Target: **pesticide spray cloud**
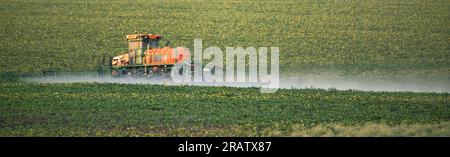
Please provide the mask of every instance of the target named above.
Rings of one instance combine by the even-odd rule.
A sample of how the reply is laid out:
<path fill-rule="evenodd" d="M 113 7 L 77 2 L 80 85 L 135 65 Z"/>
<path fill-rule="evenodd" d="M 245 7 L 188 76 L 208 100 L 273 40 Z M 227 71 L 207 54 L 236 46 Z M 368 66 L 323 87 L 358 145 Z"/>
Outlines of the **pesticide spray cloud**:
<path fill-rule="evenodd" d="M 333 75 L 328 73 L 326 74 L 305 74 L 296 76 L 294 75 L 280 75 L 280 89 L 301 89 L 312 88 L 325 89 L 348 90 L 375 91 L 382 91 L 395 92 L 399 91 L 406 92 L 433 92 L 442 93 L 440 92 L 450 93 L 450 79 L 446 78 L 435 79 L 431 80 L 422 78 L 396 79 L 378 78 L 364 78 L 357 76 L 351 76 Z M 167 85 L 171 85 L 175 86 L 179 85 L 200 86 L 215 86 L 238 87 L 259 87 L 260 84 L 254 83 L 230 83 L 224 82 L 220 83 L 202 82 L 173 82 L 170 78 L 154 77 L 150 78 L 140 77 L 132 77 L 114 78 L 109 75 L 99 75 L 96 73 L 66 73 L 64 74 L 58 74 L 50 76 L 22 77 L 21 80 L 25 82 L 44 83 L 108 83 L 131 84 Z"/>
<path fill-rule="evenodd" d="M 180 85 L 205 86 L 250 87 L 254 87 L 261 88 L 261 93 L 271 93 L 275 92 L 279 89 L 300 89 L 311 88 L 345 90 L 380 91 L 387 91 L 394 92 L 398 91 L 417 92 L 450 92 L 450 78 L 446 75 L 440 78 L 420 78 L 406 77 L 393 79 L 385 76 L 381 77 L 366 77 L 336 74 L 334 70 L 324 71 L 309 73 L 283 75 L 279 70 L 279 47 L 270 47 L 270 56 L 267 47 L 260 47 L 257 49 L 253 47 L 241 48 L 227 47 L 225 52 L 217 47 L 210 47 L 203 49 L 201 39 L 194 39 L 194 70 L 192 76 L 189 68 L 191 61 L 190 53 L 185 54 L 186 60 L 175 64 L 172 68 L 171 78 L 150 76 L 148 77 L 136 77 L 128 76 L 116 78 L 109 75 L 100 75 L 96 73 L 66 73 L 49 76 L 31 77 L 25 77 L 21 79 L 26 82 L 51 83 L 109 83 L 132 84 Z M 179 47 L 174 49 L 175 55 L 178 49 L 183 49 L 183 52 L 189 52 L 188 48 Z M 210 60 L 209 63 L 203 64 L 202 60 Z M 180 75 L 179 71 L 181 70 L 188 70 Z M 212 68 L 215 68 L 215 75 L 212 74 Z M 226 62 L 223 61 L 225 56 Z M 224 62 L 226 65 L 224 69 Z"/>

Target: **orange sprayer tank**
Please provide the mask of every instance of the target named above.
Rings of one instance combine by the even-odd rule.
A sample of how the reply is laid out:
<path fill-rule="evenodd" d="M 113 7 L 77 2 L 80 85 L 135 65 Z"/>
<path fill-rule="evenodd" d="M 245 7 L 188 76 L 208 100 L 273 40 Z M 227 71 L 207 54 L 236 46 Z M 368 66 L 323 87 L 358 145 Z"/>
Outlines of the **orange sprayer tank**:
<path fill-rule="evenodd" d="M 185 57 L 189 55 L 189 53 L 188 49 L 182 48 L 181 47 L 173 48 L 167 46 L 162 48 L 156 49 L 150 49 L 146 51 L 144 65 L 173 65 L 177 63 L 181 62 L 185 60 Z"/>

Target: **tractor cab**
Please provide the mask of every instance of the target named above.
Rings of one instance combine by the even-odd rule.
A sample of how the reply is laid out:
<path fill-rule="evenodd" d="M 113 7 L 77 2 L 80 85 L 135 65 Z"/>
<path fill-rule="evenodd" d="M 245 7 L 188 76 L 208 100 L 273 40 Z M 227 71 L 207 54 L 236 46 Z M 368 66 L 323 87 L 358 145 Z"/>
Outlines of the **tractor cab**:
<path fill-rule="evenodd" d="M 132 35 L 126 35 L 126 38 L 129 44 L 129 49 L 132 50 L 130 49 L 148 48 L 148 49 L 153 48 L 159 48 L 159 43 L 162 37 L 161 35 L 143 34 L 134 34 Z"/>
<path fill-rule="evenodd" d="M 155 48 L 159 48 L 159 43 L 161 38 L 159 38 L 152 40 L 151 38 L 148 42 L 148 43 L 150 47 Z"/>
<path fill-rule="evenodd" d="M 145 34 L 134 34 L 132 35 L 126 35 L 126 40 L 128 41 L 129 49 L 129 64 L 143 64 L 143 56 L 145 55 L 145 51 L 146 51 L 153 48 L 159 48 L 159 43 L 162 37 L 161 35 Z"/>

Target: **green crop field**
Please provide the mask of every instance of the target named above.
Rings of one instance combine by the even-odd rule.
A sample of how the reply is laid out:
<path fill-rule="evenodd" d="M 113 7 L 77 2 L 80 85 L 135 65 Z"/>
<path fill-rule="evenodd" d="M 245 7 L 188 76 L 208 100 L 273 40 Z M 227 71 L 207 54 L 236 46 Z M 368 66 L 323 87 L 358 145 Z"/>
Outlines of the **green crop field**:
<path fill-rule="evenodd" d="M 3 0 L 0 9 L 1 46 L 0 54 L 8 59 L 0 62 L 1 71 L 27 72 L 45 70 L 85 71 L 96 70 L 98 62 L 101 58 L 117 55 L 126 50 L 125 33 L 141 32 L 158 33 L 166 36 L 174 46 L 186 46 L 192 48 L 194 38 L 203 39 L 204 46 L 232 47 L 243 46 L 275 46 L 280 47 L 280 63 L 286 72 L 296 72 L 313 67 L 345 67 L 350 70 L 359 72 L 361 68 L 370 71 L 376 71 L 369 66 L 396 72 L 405 71 L 422 74 L 450 73 L 449 64 L 449 55 L 450 3 L 445 0 L 323 0 L 316 1 L 312 0 L 237 1 L 231 0 L 218 1 L 198 0 L 170 0 L 158 1 L 140 0 L 134 1 L 112 0 L 80 1 L 62 0 Z"/>
<path fill-rule="evenodd" d="M 443 80 L 450 85 L 450 2 L 446 0 L 253 0 L 238 1 L 234 0 L 100 0 L 84 1 L 62 0 L 2 0 L 0 7 L 0 53 L 1 57 L 0 66 L 0 136 L 450 136 L 450 97 L 448 93 L 377 92 L 363 91 L 345 91 L 314 89 L 284 89 L 272 94 L 262 94 L 255 88 L 202 87 L 126 84 L 76 83 L 49 84 L 21 82 L 19 76 L 38 76 L 42 71 L 87 72 L 97 71 L 100 59 L 117 55 L 128 49 L 124 36 L 135 31 L 161 34 L 171 41 L 171 46 L 185 46 L 193 50 L 193 39 L 203 39 L 203 47 L 216 46 L 222 49 L 229 47 L 280 47 L 280 73 L 290 75 L 317 74 L 332 72 L 336 74 L 369 77 L 423 78 L 427 80 Z"/>
<path fill-rule="evenodd" d="M 385 93 L 381 92 L 307 90 L 281 90 L 274 94 L 261 94 L 258 89 L 214 87 L 207 88 L 182 86 L 178 87 L 151 85 L 88 84 L 13 84 L 1 85 L 0 94 L 1 103 L 0 110 L 0 136 L 291 136 L 307 136 L 306 131 L 311 134 L 322 135 L 320 131 L 309 130 L 319 126 L 338 125 L 360 127 L 364 127 L 367 123 L 384 124 L 384 127 L 374 127 L 378 129 L 385 129 L 389 126 L 407 126 L 401 131 L 393 132 L 388 136 L 426 135 L 439 136 L 450 135 L 449 119 L 450 115 L 450 94 Z M 427 128 L 417 131 L 415 127 L 407 127 L 413 124 L 420 126 L 434 124 Z M 358 131 L 363 135 L 373 135 L 369 132 Z M 343 132 L 341 136 L 349 136 L 356 135 Z M 331 135 L 340 135 L 338 131 Z"/>

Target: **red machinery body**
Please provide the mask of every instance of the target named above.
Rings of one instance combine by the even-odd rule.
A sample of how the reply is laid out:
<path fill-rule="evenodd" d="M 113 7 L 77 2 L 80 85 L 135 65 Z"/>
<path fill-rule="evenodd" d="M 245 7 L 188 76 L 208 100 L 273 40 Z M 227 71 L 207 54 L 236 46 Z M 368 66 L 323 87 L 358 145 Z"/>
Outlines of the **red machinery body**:
<path fill-rule="evenodd" d="M 189 50 L 181 47 L 174 48 L 167 46 L 167 45 L 161 48 L 159 46 L 159 42 L 162 37 L 161 35 L 143 34 L 136 34 L 132 35 L 127 35 L 126 38 L 128 42 L 129 47 L 129 51 L 118 56 L 112 57 L 110 61 L 111 73 L 113 76 L 122 75 L 140 75 L 151 76 L 154 74 L 167 75 L 170 71 L 173 66 L 177 63 L 183 63 L 189 55 Z"/>

